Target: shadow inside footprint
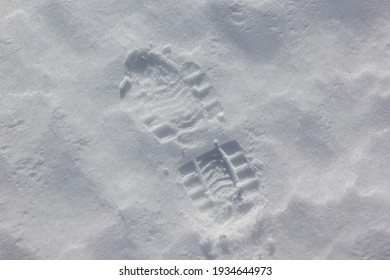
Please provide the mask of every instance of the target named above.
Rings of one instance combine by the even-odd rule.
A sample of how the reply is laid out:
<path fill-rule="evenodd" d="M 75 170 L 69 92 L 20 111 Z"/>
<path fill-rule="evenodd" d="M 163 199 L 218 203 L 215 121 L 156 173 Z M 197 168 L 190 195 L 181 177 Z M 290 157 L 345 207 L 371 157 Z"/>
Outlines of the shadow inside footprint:
<path fill-rule="evenodd" d="M 157 54 L 149 50 L 144 48 L 145 49 L 140 49 L 132 52 L 127 58 L 125 64 L 127 68 L 130 72 L 140 73 L 145 72 L 148 67 L 153 67 L 158 68 L 162 65 L 171 71 L 175 69 L 172 67 Z"/>

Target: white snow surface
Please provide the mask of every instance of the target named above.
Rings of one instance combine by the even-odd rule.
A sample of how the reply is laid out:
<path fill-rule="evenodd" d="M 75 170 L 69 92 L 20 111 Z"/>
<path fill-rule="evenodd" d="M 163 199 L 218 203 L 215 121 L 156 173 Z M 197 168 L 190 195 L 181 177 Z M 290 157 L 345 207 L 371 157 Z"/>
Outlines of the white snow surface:
<path fill-rule="evenodd" d="M 249 0 L 245 1 L 99 0 L 74 1 L 70 0 L 0 0 L 0 259 L 390 259 L 390 17 L 390 2 L 386 0 Z M 190 177 L 197 177 L 196 186 L 186 185 Z M 235 164 L 239 157 L 247 163 L 237 168 Z"/>

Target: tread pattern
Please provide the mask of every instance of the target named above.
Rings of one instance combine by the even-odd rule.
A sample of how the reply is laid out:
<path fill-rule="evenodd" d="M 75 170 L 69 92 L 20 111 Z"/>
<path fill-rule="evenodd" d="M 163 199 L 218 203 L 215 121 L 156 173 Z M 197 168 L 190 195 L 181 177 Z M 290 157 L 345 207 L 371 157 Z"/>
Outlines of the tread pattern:
<path fill-rule="evenodd" d="M 187 61 L 179 65 L 173 60 L 169 54 L 165 55 L 157 53 L 148 49 L 141 49 L 131 52 L 125 61 L 126 71 L 126 75 L 119 87 L 121 97 L 125 96 L 127 91 L 132 90 L 132 105 L 137 114 L 147 129 L 156 137 L 159 142 L 164 143 L 171 141 L 176 141 L 182 144 L 188 144 L 194 138 L 196 134 L 204 130 L 208 121 L 223 120 L 223 109 L 217 98 L 213 88 L 208 77 L 195 62 Z"/>
<path fill-rule="evenodd" d="M 178 168 L 178 170 L 182 178 L 182 183 L 188 194 L 191 199 L 198 208 L 204 210 L 220 205 L 227 207 L 242 203 L 249 194 L 258 189 L 260 181 L 237 141 L 233 140 L 220 145 L 216 142 L 214 148 L 199 156 L 195 159 L 185 163 Z"/>

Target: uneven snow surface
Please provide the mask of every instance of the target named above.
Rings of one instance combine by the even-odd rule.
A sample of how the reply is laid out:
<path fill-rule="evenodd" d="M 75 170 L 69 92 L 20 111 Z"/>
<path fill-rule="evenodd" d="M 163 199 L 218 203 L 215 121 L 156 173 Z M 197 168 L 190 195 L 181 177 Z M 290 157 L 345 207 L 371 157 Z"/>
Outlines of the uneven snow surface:
<path fill-rule="evenodd" d="M 259 0 L 235 1 L 51 0 L 20 1 L 0 0 L 0 259 L 390 259 L 390 2 L 386 0 Z"/>

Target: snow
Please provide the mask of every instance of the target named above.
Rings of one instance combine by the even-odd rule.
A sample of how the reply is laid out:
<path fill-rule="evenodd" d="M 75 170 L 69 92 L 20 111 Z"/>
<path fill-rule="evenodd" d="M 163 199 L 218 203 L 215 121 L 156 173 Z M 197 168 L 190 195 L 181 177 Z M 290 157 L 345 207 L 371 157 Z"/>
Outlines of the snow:
<path fill-rule="evenodd" d="M 91 1 L 50 0 L 0 2 L 0 259 L 390 259 L 390 187 L 388 178 L 390 167 L 390 38 L 388 34 L 390 3 L 385 0 L 354 0 L 290 1 L 268 0 L 224 1 L 220 0 L 186 1 L 97 0 Z"/>

